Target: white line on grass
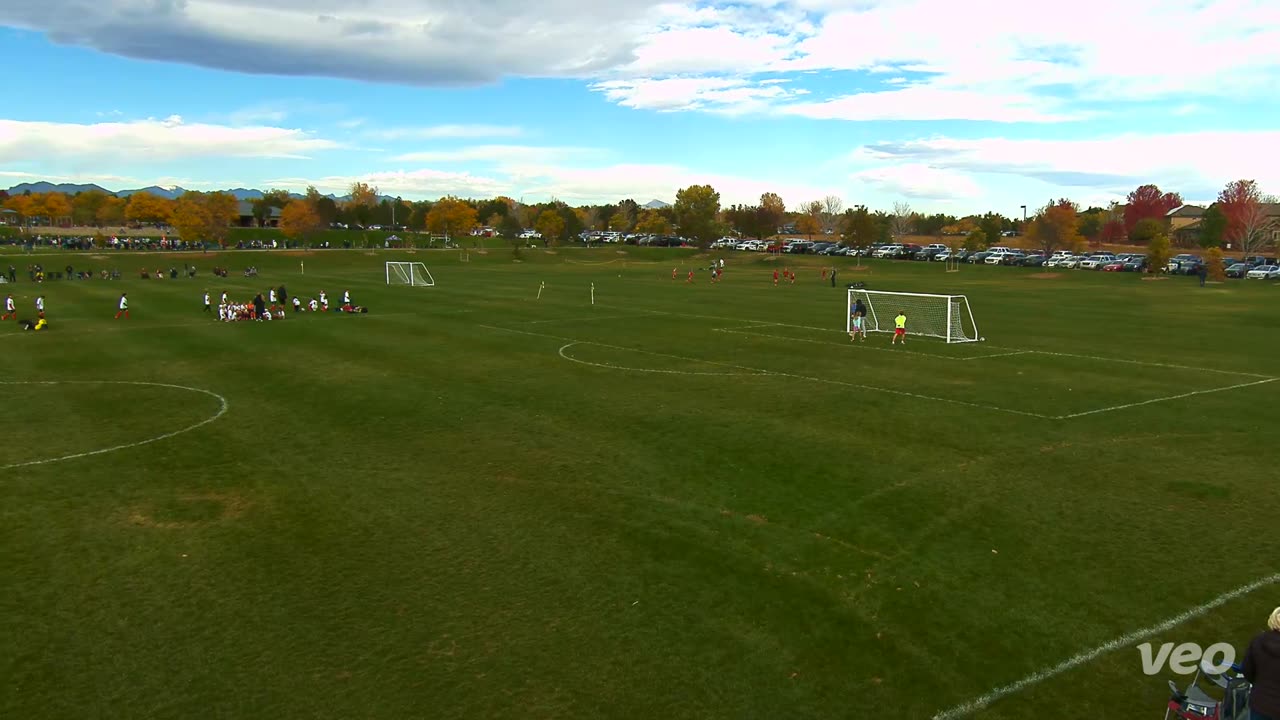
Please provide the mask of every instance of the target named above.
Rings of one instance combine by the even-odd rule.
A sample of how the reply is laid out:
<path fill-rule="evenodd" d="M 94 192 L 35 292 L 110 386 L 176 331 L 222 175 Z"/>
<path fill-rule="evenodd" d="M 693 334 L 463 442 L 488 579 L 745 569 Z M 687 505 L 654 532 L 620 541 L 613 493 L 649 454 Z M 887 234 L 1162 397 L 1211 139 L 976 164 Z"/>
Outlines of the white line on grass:
<path fill-rule="evenodd" d="M 1256 373 L 1189 366 L 1170 363 L 1086 355 L 1040 350 L 1012 348 L 993 345 L 984 345 L 989 348 L 1029 354 L 1040 354 L 1054 356 L 1155 367 L 1233 375 L 1266 379 L 1280 379 L 1273 376 Z M 743 318 L 732 318 L 670 311 L 644 310 L 648 313 L 700 319 L 712 319 L 733 322 L 741 322 Z M 799 329 L 822 330 L 832 332 L 846 332 L 842 329 L 830 328 L 821 328 L 776 322 L 766 324 L 781 327 L 789 327 Z M 619 309 L 624 309 L 619 306 L 610 306 Z M 987 356 L 975 356 L 974 359 Z"/>
<path fill-rule="evenodd" d="M 571 342 L 559 348 L 559 355 L 566 360 L 585 365 L 614 370 L 633 372 L 668 374 L 699 376 L 737 376 L 741 377 L 770 375 L 770 373 L 762 372 L 705 372 L 678 370 L 671 370 L 628 367 L 587 361 L 576 358 L 566 353 L 567 349 L 577 345 L 593 345 L 597 343 L 583 342 Z"/>
<path fill-rule="evenodd" d="M 1224 387 L 1205 389 L 1164 397 L 1081 412 L 1058 416 L 1053 419 L 1070 419 L 1107 412 L 1132 408 L 1162 402 L 1180 399 L 1200 395 L 1221 392 L 1275 382 L 1276 378 L 1271 378 L 1246 383 L 1242 383 Z"/>
<path fill-rule="evenodd" d="M 534 324 L 564 322 L 576 322 L 594 320 L 634 319 L 646 316 L 636 315 L 608 315 L 604 316 L 595 316 L 564 318 L 559 318 L 536 320 L 527 321 L 528 324 Z"/>
<path fill-rule="evenodd" d="M 136 381 L 115 381 L 67 380 L 65 381 L 0 381 L 0 385 L 49 385 L 72 384 L 110 384 L 158 387 L 184 390 L 208 395 L 220 401 L 220 407 L 214 415 L 188 427 L 140 441 L 92 451 L 39 460 L 16 463 L 0 466 L 0 471 L 88 457 L 141 446 L 156 442 L 198 429 L 222 417 L 230 406 L 225 397 L 211 391 L 204 389 L 173 384 Z"/>
<path fill-rule="evenodd" d="M 818 378 L 771 370 L 755 368 L 716 361 L 686 357 L 628 347 L 509 328 L 481 324 L 477 326 L 488 329 L 559 340 L 574 344 L 586 344 L 684 361 L 722 366 L 753 373 L 808 381 L 938 402 L 1041 419 L 1054 419 L 1050 416 L 995 406 L 937 397 L 895 389 L 891 389 L 824 378 Z"/>
<path fill-rule="evenodd" d="M 1054 666 L 1034 673 L 1015 682 L 995 689 L 975 699 L 935 714 L 932 720 L 954 720 L 968 716 L 979 710 L 986 708 L 996 701 L 1092 661 L 1117 649 L 1135 644 L 1142 640 L 1174 628 L 1188 621 L 1204 615 L 1230 601 L 1272 584 L 1280 583 L 1280 574 L 1274 574 L 1225 593 L 1203 604 L 1155 625 L 1136 631 L 1074 656 Z"/>

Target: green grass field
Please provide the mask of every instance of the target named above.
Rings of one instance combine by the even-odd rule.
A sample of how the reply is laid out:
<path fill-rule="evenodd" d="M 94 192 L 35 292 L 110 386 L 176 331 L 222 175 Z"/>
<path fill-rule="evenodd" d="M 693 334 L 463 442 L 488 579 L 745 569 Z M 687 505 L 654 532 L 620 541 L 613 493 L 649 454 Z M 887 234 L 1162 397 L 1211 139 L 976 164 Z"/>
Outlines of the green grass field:
<path fill-rule="evenodd" d="M 459 255 L 455 252 L 185 255 L 201 269 L 199 278 L 6 284 L 27 318 L 37 290 L 47 295 L 51 330 L 37 334 L 4 326 L 0 419 L 0 718 L 908 718 L 1157 717 L 1173 674 L 1145 677 L 1133 642 L 1056 672 L 1059 663 L 1276 573 L 1280 402 L 1280 286 L 1253 281 L 1198 288 L 1195 280 L 1067 271 L 1053 278 L 1014 268 L 875 262 L 839 276 L 875 289 L 966 293 L 988 342 L 951 346 L 923 339 L 892 349 L 885 334 L 853 347 L 843 330 L 844 292 L 821 281 L 816 259 L 799 259 L 796 285 L 773 287 L 775 261 L 731 252 L 723 284 L 671 282 L 671 268 L 707 264 L 698 251 L 605 249 Z M 200 311 L 203 290 L 243 297 L 280 283 L 299 296 L 349 289 L 369 315 L 310 314 L 270 323 L 214 323 Z M 1229 599 L 1150 640 L 1246 643 L 1278 601 L 1275 584 Z M 434 288 L 386 287 L 383 262 L 423 260 L 438 281 Z M 214 281 L 208 267 L 253 263 L 262 276 Z M 78 257 L 75 265 L 169 265 L 168 259 Z M 129 292 L 131 318 L 112 320 L 120 291 Z M 1030 677 L 973 709 L 964 704 Z"/>

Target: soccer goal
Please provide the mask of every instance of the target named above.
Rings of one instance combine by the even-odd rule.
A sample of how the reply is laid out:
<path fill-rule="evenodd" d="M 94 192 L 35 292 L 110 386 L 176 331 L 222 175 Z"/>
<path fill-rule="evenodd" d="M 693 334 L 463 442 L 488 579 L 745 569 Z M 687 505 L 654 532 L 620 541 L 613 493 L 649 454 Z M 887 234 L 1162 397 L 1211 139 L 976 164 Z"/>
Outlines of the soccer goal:
<path fill-rule="evenodd" d="M 385 262 L 387 285 L 404 285 L 430 287 L 435 285 L 433 277 L 422 262 Z"/>
<path fill-rule="evenodd" d="M 852 333 L 853 317 L 857 303 L 860 299 L 867 309 L 863 324 L 866 332 L 894 332 L 895 319 L 900 311 L 907 317 L 907 331 L 909 335 L 939 338 L 949 343 L 981 341 L 967 296 L 883 291 L 850 288 L 848 292 L 847 331 Z"/>

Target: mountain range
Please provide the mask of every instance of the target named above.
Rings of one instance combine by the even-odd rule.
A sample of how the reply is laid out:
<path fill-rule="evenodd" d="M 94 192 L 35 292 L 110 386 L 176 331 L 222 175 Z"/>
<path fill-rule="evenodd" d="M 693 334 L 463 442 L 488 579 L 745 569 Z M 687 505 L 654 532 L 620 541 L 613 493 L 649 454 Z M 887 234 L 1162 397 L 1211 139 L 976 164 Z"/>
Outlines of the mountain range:
<path fill-rule="evenodd" d="M 137 189 L 109 190 L 93 183 L 80 184 L 68 183 L 52 183 L 45 181 L 16 184 L 7 190 L 8 196 L 21 195 L 28 192 L 35 193 L 59 192 L 69 195 L 85 192 L 95 191 L 119 197 L 125 197 L 144 192 L 168 199 L 175 199 L 188 191 L 178 186 L 151 186 Z M 235 188 L 223 191 L 234 196 L 237 200 L 250 201 L 263 198 L 264 192 L 256 189 Z M 670 203 L 655 199 L 641 206 L 647 209 L 659 209 L 670 207 Z M 347 200 L 350 196 L 338 196 L 329 194 L 325 196 L 337 201 Z M 290 192 L 290 197 L 296 199 L 304 198 L 302 194 Z M 380 195 L 379 200 L 395 200 L 394 196 Z"/>

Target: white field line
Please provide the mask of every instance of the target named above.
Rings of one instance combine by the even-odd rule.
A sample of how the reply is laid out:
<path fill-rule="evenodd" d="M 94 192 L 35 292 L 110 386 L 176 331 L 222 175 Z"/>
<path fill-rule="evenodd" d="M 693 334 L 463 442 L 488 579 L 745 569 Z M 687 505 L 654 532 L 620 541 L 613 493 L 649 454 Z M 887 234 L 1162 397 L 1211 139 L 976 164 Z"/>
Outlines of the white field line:
<path fill-rule="evenodd" d="M 740 372 L 736 371 L 718 372 L 707 372 L 637 368 L 585 361 L 567 354 L 566 350 L 577 345 L 593 345 L 597 343 L 583 342 L 571 342 L 559 348 L 559 355 L 566 360 L 584 365 L 620 371 L 650 373 L 698 376 L 737 376 L 741 377 L 758 376 L 765 376 L 771 374 L 762 372 Z"/>
<path fill-rule="evenodd" d="M 999 687 L 977 698 L 935 714 L 931 720 L 957 720 L 989 706 L 1000 699 L 1020 692 L 1044 681 L 1092 661 L 1115 650 L 1136 644 L 1140 641 L 1172 629 L 1188 621 L 1199 617 L 1231 601 L 1269 585 L 1280 583 L 1280 574 L 1274 574 L 1220 595 L 1205 603 L 1155 625 L 1138 630 L 1076 655 L 1056 665 L 1033 673 L 1013 683 Z"/>
<path fill-rule="evenodd" d="M 527 324 L 535 324 L 565 322 L 574 322 L 602 320 L 636 319 L 646 316 L 644 315 L 615 315 L 593 316 L 566 318 L 559 318 L 536 320 L 527 321 Z"/>
<path fill-rule="evenodd" d="M 989 345 L 984 346 L 992 349 L 1023 353 L 1031 353 L 1106 362 L 1111 362 L 1163 368 L 1233 375 L 1263 379 L 1280 379 L 1273 376 L 1256 373 L 1189 366 L 1169 363 L 1087 355 Z M 649 313 L 699 319 L 711 319 L 735 322 L 742 322 L 744 318 L 733 318 L 669 311 L 645 310 Z M 800 329 L 821 330 L 832 332 L 846 332 L 841 328 L 821 328 L 777 322 L 771 322 L 767 325 Z M 974 356 L 974 360 L 985 356 Z"/>
<path fill-rule="evenodd" d="M 1206 389 L 1126 404 L 1108 407 L 1065 415 L 1061 415 L 1054 418 L 1062 420 L 1082 417 L 1107 412 L 1122 410 L 1156 403 L 1186 398 L 1199 395 L 1221 392 L 1275 382 L 1279 378 L 1271 378 L 1223 387 Z"/>
<path fill-rule="evenodd" d="M 1119 363 L 1161 368 L 1183 370 L 1268 379 L 1280 379 L 1273 376 L 1256 373 L 1189 366 L 1168 363 L 1134 360 L 1110 357 L 1094 356 L 1039 350 L 1024 350 L 1026 352 L 1044 355 L 1089 360 L 1093 361 Z"/>
<path fill-rule="evenodd" d="M 225 397 L 208 390 L 173 384 L 136 381 L 101 381 L 67 380 L 65 381 L 0 381 L 0 385 L 48 385 L 71 384 L 109 384 L 158 387 L 183 390 L 208 395 L 218 400 L 220 404 L 218 411 L 213 415 L 199 422 L 184 428 L 143 440 L 92 451 L 39 460 L 16 463 L 0 466 L 0 471 L 23 467 L 39 465 L 93 456 L 136 447 L 156 442 L 198 429 L 222 417 L 230 407 Z"/>
<path fill-rule="evenodd" d="M 1052 419 L 1051 416 L 995 406 L 937 397 L 895 389 L 891 389 L 824 378 L 819 378 L 695 358 L 691 358 L 639 349 L 534 332 L 487 325 L 478 325 L 483 328 L 559 340 L 574 344 L 586 344 L 689 362 L 716 365 L 753 373 L 839 386 L 974 408 L 1042 419 Z"/>

